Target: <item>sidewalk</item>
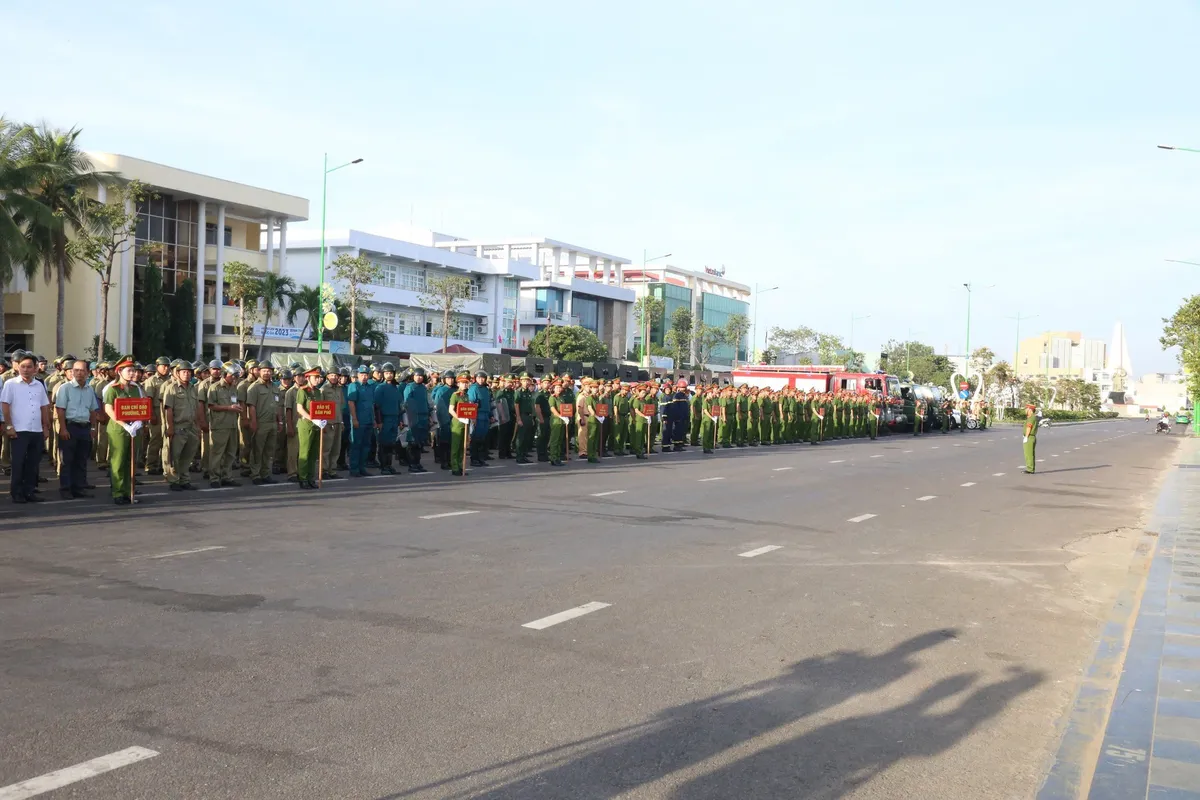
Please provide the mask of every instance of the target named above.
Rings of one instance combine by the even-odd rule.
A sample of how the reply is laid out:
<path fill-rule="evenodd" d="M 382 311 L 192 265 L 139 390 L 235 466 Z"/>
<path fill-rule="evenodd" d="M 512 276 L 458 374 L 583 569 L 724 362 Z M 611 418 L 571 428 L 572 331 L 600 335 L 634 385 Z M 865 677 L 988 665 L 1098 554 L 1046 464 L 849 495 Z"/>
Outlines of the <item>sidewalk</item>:
<path fill-rule="evenodd" d="M 1038 797 L 1042 800 L 1154 798 L 1158 800 L 1200 800 L 1200 439 L 1189 438 L 1181 444 L 1177 464 L 1165 478 L 1126 590 L 1121 594 L 1106 625 L 1093 662 L 1085 676 L 1057 758 Z"/>

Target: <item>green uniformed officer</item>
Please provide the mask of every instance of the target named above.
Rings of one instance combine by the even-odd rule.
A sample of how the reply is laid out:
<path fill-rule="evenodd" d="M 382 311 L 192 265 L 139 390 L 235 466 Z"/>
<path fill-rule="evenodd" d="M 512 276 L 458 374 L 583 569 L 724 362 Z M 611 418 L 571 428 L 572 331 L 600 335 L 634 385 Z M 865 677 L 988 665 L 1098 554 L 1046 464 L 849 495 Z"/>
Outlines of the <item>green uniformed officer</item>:
<path fill-rule="evenodd" d="M 117 399 L 142 398 L 142 391 L 134 382 L 136 367 L 133 356 L 128 355 L 121 358 L 114 367 L 119 378 L 105 388 L 103 400 L 108 420 L 106 428 L 112 496 L 116 505 L 129 505 L 132 499 L 131 471 L 134 444 L 143 422 L 121 423 L 116 420 L 115 404 Z"/>
<path fill-rule="evenodd" d="M 531 384 L 531 376 L 526 372 L 520 376 L 519 388 L 515 392 L 513 396 L 513 405 L 515 414 L 516 436 L 516 463 L 521 464 L 530 463 L 528 456 L 533 445 L 535 424 L 534 397 Z"/>
<path fill-rule="evenodd" d="M 196 489 L 190 482 L 189 473 L 190 466 L 198 451 L 200 439 L 207 432 L 207 421 L 195 387 L 191 381 L 193 370 L 192 365 L 185 361 L 178 361 L 172 366 L 175 380 L 163 384 L 160 388 L 165 439 L 171 467 L 168 478 L 172 492 Z"/>
<path fill-rule="evenodd" d="M 143 386 L 146 396 L 152 399 L 153 407 L 153 417 L 149 424 L 146 465 L 146 472 L 150 475 L 163 474 L 164 465 L 162 460 L 163 444 L 162 393 L 163 386 L 170 377 L 171 360 L 160 356 L 155 361 L 155 371 L 145 382 Z"/>
<path fill-rule="evenodd" d="M 472 378 L 469 371 L 464 370 L 456 377 L 457 389 L 450 397 L 449 404 L 451 419 L 450 460 L 452 476 L 465 476 L 464 452 L 469 432 L 470 419 L 458 416 L 458 404 L 470 402 L 468 395 L 468 388 L 471 384 Z"/>
<path fill-rule="evenodd" d="M 538 392 L 534 396 L 534 406 L 537 419 L 537 431 L 536 446 L 538 462 L 546 462 L 550 461 L 549 450 L 549 444 L 551 433 L 551 423 L 550 400 L 552 388 L 552 380 L 548 376 L 542 378 Z"/>
<path fill-rule="evenodd" d="M 244 409 L 238 399 L 238 381 L 241 371 L 235 364 L 228 362 L 223 365 L 223 374 L 220 379 L 210 384 L 206 394 L 205 402 L 209 417 L 209 475 L 211 488 L 239 486 L 240 482 L 232 480 L 232 470 L 237 451 L 239 424 Z"/>
<path fill-rule="evenodd" d="M 1036 446 L 1039 420 L 1036 415 L 1036 407 L 1032 404 L 1026 404 L 1026 410 L 1027 414 L 1023 432 L 1023 447 L 1025 459 L 1025 474 L 1034 474 L 1036 470 Z"/>
<path fill-rule="evenodd" d="M 295 398 L 297 453 L 297 474 L 299 489 L 317 489 L 316 481 L 320 451 L 320 429 L 326 427 L 326 420 L 312 421 L 310 414 L 311 401 L 320 399 L 319 388 L 322 378 L 322 369 L 317 365 L 304 372 L 304 376 L 307 385 L 298 389 Z"/>
<path fill-rule="evenodd" d="M 271 463 L 277 438 L 281 429 L 282 409 L 281 395 L 273 380 L 273 366 L 269 361 L 257 365 L 258 379 L 246 389 L 246 411 L 249 471 L 253 483 L 257 485 L 271 484 L 275 482 L 271 477 Z"/>
<path fill-rule="evenodd" d="M 570 423 L 574 416 L 574 402 L 565 401 L 565 383 L 561 381 L 555 381 L 552 385 L 552 394 L 549 400 L 551 419 L 551 428 L 549 448 L 550 466 L 562 466 L 567 452 L 567 437 Z"/>

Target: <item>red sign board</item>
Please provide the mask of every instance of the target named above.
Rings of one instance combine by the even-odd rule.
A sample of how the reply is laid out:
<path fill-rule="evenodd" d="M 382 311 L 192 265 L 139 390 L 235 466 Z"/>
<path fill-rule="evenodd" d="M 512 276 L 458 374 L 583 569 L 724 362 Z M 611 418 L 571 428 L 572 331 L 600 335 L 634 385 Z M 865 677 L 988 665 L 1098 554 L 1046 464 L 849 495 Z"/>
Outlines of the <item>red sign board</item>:
<path fill-rule="evenodd" d="M 573 417 L 575 409 L 574 404 L 568 403 L 561 403 L 558 408 L 559 415 L 563 417 Z"/>
<path fill-rule="evenodd" d="M 116 398 L 113 403 L 116 421 L 126 423 L 137 421 L 147 422 L 152 420 L 153 402 L 151 398 Z"/>
<path fill-rule="evenodd" d="M 478 404 L 465 402 L 456 403 L 455 413 L 459 418 L 470 420 L 477 420 L 478 416 Z"/>
<path fill-rule="evenodd" d="M 970 384 L 965 381 L 959 383 L 960 390 L 964 391 L 968 391 L 970 388 Z"/>
<path fill-rule="evenodd" d="M 309 401 L 309 414 L 312 420 L 317 420 L 334 421 L 336 412 L 336 401 L 315 400 Z"/>
<path fill-rule="evenodd" d="M 656 412 L 656 404 L 645 404 L 643 407 L 642 413 L 647 416 L 653 416 Z"/>
<path fill-rule="evenodd" d="M 594 406 L 594 414 L 597 416 L 608 417 L 610 410 L 609 404 L 603 403 L 599 403 Z"/>

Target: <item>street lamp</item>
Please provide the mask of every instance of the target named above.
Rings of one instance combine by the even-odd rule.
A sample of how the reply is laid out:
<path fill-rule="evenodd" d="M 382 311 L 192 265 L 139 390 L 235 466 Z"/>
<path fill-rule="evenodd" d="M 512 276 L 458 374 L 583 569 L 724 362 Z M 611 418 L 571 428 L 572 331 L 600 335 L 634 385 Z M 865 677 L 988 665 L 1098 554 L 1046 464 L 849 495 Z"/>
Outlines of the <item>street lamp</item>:
<path fill-rule="evenodd" d="M 650 333 L 651 323 L 649 311 L 644 303 L 643 308 L 644 321 L 643 356 L 644 366 L 648 369 L 650 365 Z M 646 268 L 648 263 L 670 257 L 672 253 L 663 254 L 653 257 L 648 257 L 648 251 L 643 249 L 642 276 L 646 291 L 647 301 L 650 296 L 650 283 Z M 665 308 L 665 295 L 664 297 L 664 310 Z"/>
<path fill-rule="evenodd" d="M 850 351 L 854 353 L 854 325 L 857 320 L 863 320 L 868 319 L 872 316 L 869 314 L 860 316 L 856 316 L 851 313 L 850 334 Z"/>
<path fill-rule="evenodd" d="M 969 372 L 970 366 L 970 329 L 971 307 L 971 296 L 975 287 L 969 283 L 962 284 L 967 290 L 968 297 L 967 306 L 966 337 L 966 351 L 964 355 L 964 373 Z M 981 287 L 985 289 L 995 288 L 995 283 L 986 287 Z"/>
<path fill-rule="evenodd" d="M 755 297 L 754 318 L 752 324 L 752 351 L 757 337 L 758 298 L 760 294 L 776 290 L 781 287 L 775 286 L 768 288 L 760 289 L 759 284 L 755 283 L 754 290 Z M 764 351 L 766 350 L 767 344 L 767 332 L 764 330 Z M 735 357 L 736 355 L 736 343 L 735 345 Z"/>
<path fill-rule="evenodd" d="M 1178 151 L 1193 152 L 1200 153 L 1200 149 L 1191 148 L 1174 146 L 1168 145 L 1156 145 L 1160 149 Z"/>
<path fill-rule="evenodd" d="M 1014 371 L 1019 369 L 1018 365 L 1019 357 L 1020 331 L 1020 324 L 1022 320 L 1036 319 L 1040 315 L 1022 315 L 1019 311 L 1016 316 L 1006 318 L 1016 321 L 1016 348 L 1014 352 L 1014 360 L 1013 365 Z"/>
<path fill-rule="evenodd" d="M 321 298 L 322 317 L 324 310 L 324 296 L 326 257 L 326 217 L 327 179 L 329 174 L 333 172 L 348 166 L 361 163 L 364 159 L 358 158 L 332 168 L 328 168 L 328 153 L 325 153 L 323 163 L 322 213 L 321 230 L 321 253 L 319 285 L 319 294 Z M 317 321 L 317 355 L 323 354 L 323 334 L 324 326 L 323 319 Z"/>

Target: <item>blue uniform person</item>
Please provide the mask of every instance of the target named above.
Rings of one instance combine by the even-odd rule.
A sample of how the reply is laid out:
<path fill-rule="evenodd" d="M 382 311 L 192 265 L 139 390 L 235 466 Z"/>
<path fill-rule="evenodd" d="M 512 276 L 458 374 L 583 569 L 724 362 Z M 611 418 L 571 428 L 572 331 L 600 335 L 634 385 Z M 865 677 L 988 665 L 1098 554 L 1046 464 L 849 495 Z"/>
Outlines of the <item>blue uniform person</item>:
<path fill-rule="evenodd" d="M 409 472 L 414 473 L 427 472 L 421 464 L 421 449 L 429 441 L 430 411 L 430 393 L 425 383 L 426 373 L 423 368 L 419 367 L 413 371 L 412 382 L 406 385 L 403 400 L 408 431 L 408 450 Z"/>
<path fill-rule="evenodd" d="M 394 365 L 386 362 L 383 366 L 383 380 L 373 387 L 375 404 L 380 421 L 378 437 L 380 473 L 385 474 L 397 474 L 392 464 L 398 441 L 401 415 L 401 404 L 402 392 L 396 381 Z"/>
<path fill-rule="evenodd" d="M 435 446 L 435 458 L 442 470 L 451 470 L 450 457 L 451 425 L 451 413 L 449 405 L 450 398 L 455 390 L 456 377 L 454 371 L 447 371 L 443 376 L 442 383 L 434 387 L 431 398 L 437 426 L 437 434 Z"/>
<path fill-rule="evenodd" d="M 348 387 L 346 398 L 350 414 L 350 448 L 349 471 L 351 476 L 363 477 L 367 475 L 366 466 L 367 454 L 371 438 L 376 426 L 376 411 L 374 401 L 374 387 L 368 383 L 369 373 L 367 366 L 359 366 L 356 373 L 356 382 Z"/>
<path fill-rule="evenodd" d="M 673 452 L 681 452 L 685 449 L 685 445 L 690 429 L 690 396 L 687 390 L 688 385 L 686 379 L 679 379 L 677 383 L 677 389 L 665 404 L 664 415 L 666 423 L 662 444 L 665 451 L 669 441 L 673 446 Z"/>
<path fill-rule="evenodd" d="M 487 385 L 488 377 L 487 372 L 480 371 L 475 374 L 475 382 L 469 386 L 467 393 L 468 401 L 478 406 L 478 417 L 472 428 L 470 445 L 471 451 L 470 465 L 476 467 L 487 466 L 485 462 L 488 456 L 487 445 L 487 436 L 491 418 L 492 399 L 490 390 Z"/>

